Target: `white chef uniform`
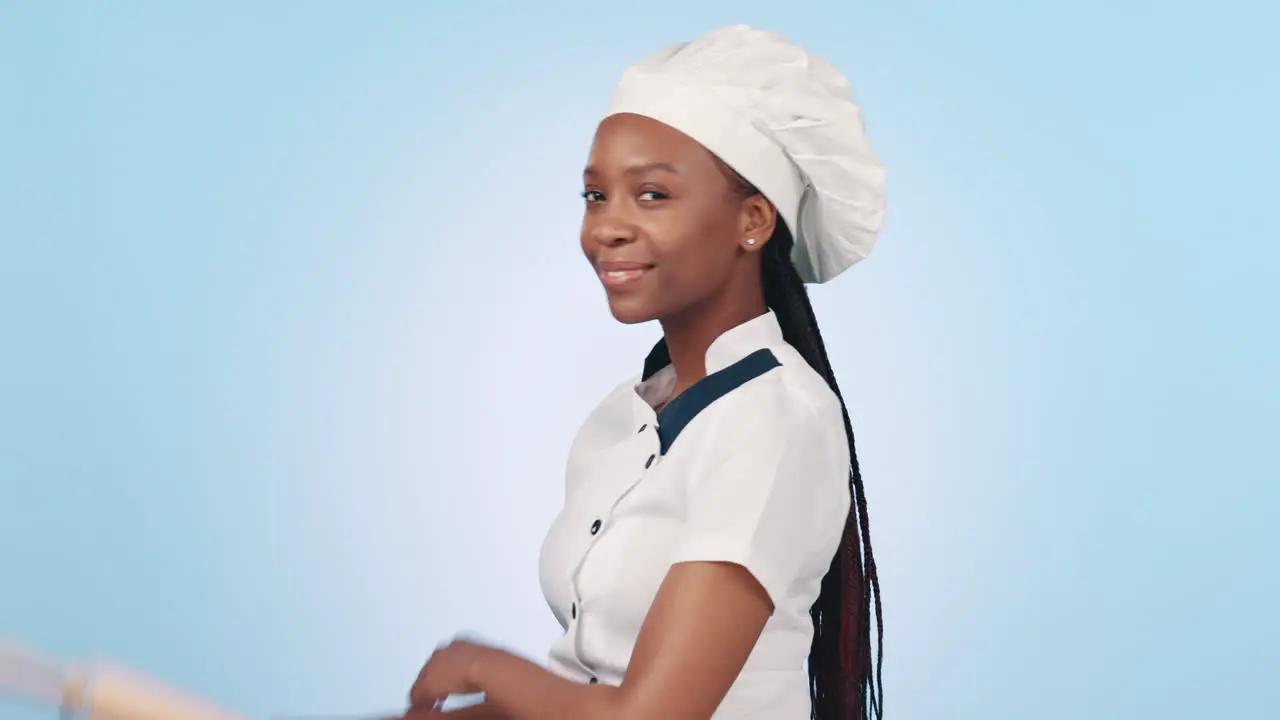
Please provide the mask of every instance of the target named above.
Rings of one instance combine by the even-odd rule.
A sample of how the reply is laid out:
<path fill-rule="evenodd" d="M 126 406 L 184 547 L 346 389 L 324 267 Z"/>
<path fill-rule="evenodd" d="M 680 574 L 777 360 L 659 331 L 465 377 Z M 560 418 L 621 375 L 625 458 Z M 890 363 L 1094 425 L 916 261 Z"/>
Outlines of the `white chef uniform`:
<path fill-rule="evenodd" d="M 736 720 L 802 720 L 809 717 L 808 677 L 804 665 L 813 633 L 809 612 L 840 540 L 849 508 L 849 451 L 838 397 L 783 337 L 772 311 L 722 334 L 705 355 L 708 375 L 657 413 L 651 408 L 669 393 L 675 378 L 661 342 L 650 356 L 645 375 L 624 382 L 591 413 L 573 443 L 568 464 L 565 506 L 545 539 L 540 562 L 540 580 L 549 605 L 566 632 L 550 652 L 552 671 L 578 681 L 620 685 L 645 615 L 671 564 L 690 561 L 720 561 L 742 565 L 760 582 L 776 607 L 749 659 L 715 717 Z"/>

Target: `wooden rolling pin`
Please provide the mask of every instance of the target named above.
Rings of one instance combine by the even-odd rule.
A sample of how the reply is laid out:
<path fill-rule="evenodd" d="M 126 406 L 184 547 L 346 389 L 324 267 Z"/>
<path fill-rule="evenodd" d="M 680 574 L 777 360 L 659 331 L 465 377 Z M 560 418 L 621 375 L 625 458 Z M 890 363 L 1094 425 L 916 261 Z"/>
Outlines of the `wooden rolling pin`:
<path fill-rule="evenodd" d="M 229 713 L 153 680 L 119 667 L 108 665 L 97 665 L 88 669 L 70 671 L 61 698 L 61 706 L 79 712 L 81 716 L 98 720 L 247 720 L 242 717 Z"/>
<path fill-rule="evenodd" d="M 24 648 L 0 641 L 0 695 L 14 695 L 47 705 L 57 706 L 71 712 L 73 717 L 97 720 L 246 720 L 141 675 L 113 665 L 97 663 L 80 667 L 68 666 Z"/>

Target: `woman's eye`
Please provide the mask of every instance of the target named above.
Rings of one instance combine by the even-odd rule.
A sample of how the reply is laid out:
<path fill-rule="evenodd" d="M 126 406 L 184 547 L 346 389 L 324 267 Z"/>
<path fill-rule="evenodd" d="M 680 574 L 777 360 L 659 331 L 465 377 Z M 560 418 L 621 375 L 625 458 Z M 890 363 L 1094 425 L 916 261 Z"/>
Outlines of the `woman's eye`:
<path fill-rule="evenodd" d="M 586 190 L 581 193 L 581 196 L 589 203 L 598 202 L 603 201 L 604 197 L 603 194 L 595 190 Z"/>
<path fill-rule="evenodd" d="M 667 199 L 669 196 L 664 193 L 656 191 L 645 191 L 640 194 L 640 199 L 645 200 L 654 201 Z"/>

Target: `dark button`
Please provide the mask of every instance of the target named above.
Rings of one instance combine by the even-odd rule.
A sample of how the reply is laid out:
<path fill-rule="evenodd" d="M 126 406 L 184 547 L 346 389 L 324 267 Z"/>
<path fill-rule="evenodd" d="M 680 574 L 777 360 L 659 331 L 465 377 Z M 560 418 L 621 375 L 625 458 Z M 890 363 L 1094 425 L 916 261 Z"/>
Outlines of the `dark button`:
<path fill-rule="evenodd" d="M 646 430 L 648 426 L 647 424 L 641 424 L 643 425 L 639 428 L 638 432 L 642 432 Z"/>
<path fill-rule="evenodd" d="M 576 619 L 576 603 L 572 603 L 574 604 L 571 604 L 571 617 L 572 619 Z"/>
<path fill-rule="evenodd" d="M 645 468 L 648 469 L 653 463 L 657 455 L 650 455 L 645 464 Z"/>
<path fill-rule="evenodd" d="M 590 684 L 596 684 L 598 683 L 598 679 L 594 676 L 590 678 L 589 683 Z"/>
<path fill-rule="evenodd" d="M 600 529 L 602 525 L 601 520 L 597 519 L 591 524 L 590 533 L 593 535 L 597 534 Z"/>

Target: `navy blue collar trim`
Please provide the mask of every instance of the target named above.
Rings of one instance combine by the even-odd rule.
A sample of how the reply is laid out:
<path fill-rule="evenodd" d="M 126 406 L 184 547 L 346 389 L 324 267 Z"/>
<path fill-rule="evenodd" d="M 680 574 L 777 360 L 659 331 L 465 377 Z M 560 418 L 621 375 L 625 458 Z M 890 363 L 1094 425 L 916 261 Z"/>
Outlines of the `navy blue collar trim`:
<path fill-rule="evenodd" d="M 714 402 L 747 382 L 781 365 L 775 355 L 768 348 L 755 351 L 733 364 L 703 378 L 668 403 L 657 415 L 657 430 L 660 440 L 661 454 L 665 456 L 683 429 L 702 411 Z M 667 355 L 665 343 L 661 341 L 645 361 L 645 379 L 667 365 L 669 361 L 651 369 L 651 365 Z M 656 353 L 661 353 L 661 357 L 655 358 Z"/>
<path fill-rule="evenodd" d="M 642 377 L 642 382 L 648 380 L 659 371 L 665 367 L 671 364 L 671 360 L 668 348 L 664 337 L 655 345 L 645 359 Z"/>

